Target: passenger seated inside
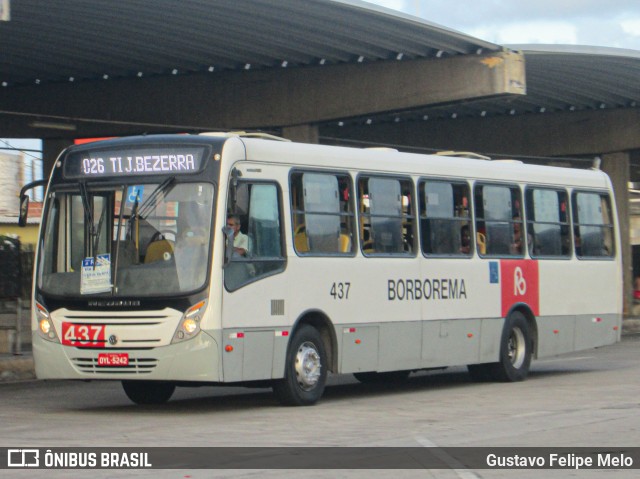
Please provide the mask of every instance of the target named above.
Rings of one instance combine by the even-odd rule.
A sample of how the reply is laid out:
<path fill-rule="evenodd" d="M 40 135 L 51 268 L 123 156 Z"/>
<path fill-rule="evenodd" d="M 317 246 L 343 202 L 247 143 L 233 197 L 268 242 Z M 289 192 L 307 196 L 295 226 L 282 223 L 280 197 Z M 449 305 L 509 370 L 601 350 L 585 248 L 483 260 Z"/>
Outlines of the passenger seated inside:
<path fill-rule="evenodd" d="M 512 243 L 510 247 L 510 253 L 516 255 L 521 255 L 524 251 L 524 237 L 522 232 L 523 225 L 520 216 L 513 216 L 513 239 Z M 531 248 L 533 237 L 528 234 L 527 236 L 527 240 Z"/>
<path fill-rule="evenodd" d="M 471 252 L 470 230 L 469 225 L 463 225 L 460 232 L 461 240 L 460 253 L 465 254 L 470 254 Z"/>

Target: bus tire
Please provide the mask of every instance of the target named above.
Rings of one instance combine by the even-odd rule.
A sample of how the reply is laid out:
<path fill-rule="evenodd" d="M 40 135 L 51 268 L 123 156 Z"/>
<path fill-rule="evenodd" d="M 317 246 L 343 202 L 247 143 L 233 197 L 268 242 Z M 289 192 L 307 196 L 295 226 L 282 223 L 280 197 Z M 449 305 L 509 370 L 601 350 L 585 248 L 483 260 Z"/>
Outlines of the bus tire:
<path fill-rule="evenodd" d="M 495 380 L 505 382 L 515 382 L 524 380 L 528 376 L 532 355 L 532 342 L 529 324 L 523 314 L 518 311 L 514 311 L 506 319 L 501 339 L 500 358 L 499 362 L 491 365 L 492 374 Z"/>
<path fill-rule="evenodd" d="M 491 381 L 510 382 L 522 381 L 528 376 L 532 354 L 532 343 L 529 325 L 524 315 L 520 312 L 514 310 L 505 321 L 500 344 L 500 361 L 495 363 L 475 364 L 467 366 L 470 377 L 477 382 L 487 382 Z"/>
<path fill-rule="evenodd" d="M 306 406 L 315 404 L 322 396 L 326 383 L 328 361 L 323 341 L 319 333 L 313 326 L 303 325 L 297 331 L 291 340 L 287 353 L 284 378 L 274 381 L 273 388 L 275 395 L 281 404 L 289 406 Z"/>
<path fill-rule="evenodd" d="M 130 400 L 137 404 L 162 404 L 167 402 L 172 395 L 175 389 L 175 385 L 170 383 L 151 381 L 129 381 L 123 380 L 122 385 L 125 393 Z"/>

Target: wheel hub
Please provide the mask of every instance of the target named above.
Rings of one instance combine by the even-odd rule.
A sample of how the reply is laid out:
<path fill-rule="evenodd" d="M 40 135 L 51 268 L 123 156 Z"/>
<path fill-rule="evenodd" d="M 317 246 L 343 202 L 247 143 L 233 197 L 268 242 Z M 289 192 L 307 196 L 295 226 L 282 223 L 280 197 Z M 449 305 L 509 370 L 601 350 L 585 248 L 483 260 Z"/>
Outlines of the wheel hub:
<path fill-rule="evenodd" d="M 321 375 L 321 370 L 322 366 L 320 356 L 317 350 L 313 344 L 305 341 L 299 348 L 296 355 L 295 368 L 298 385 L 304 390 L 310 390 L 314 388 L 318 382 Z"/>
<path fill-rule="evenodd" d="M 525 359 L 526 347 L 524 334 L 520 328 L 514 328 L 509 338 L 507 347 L 508 349 L 508 356 L 513 367 L 517 369 L 523 365 Z"/>

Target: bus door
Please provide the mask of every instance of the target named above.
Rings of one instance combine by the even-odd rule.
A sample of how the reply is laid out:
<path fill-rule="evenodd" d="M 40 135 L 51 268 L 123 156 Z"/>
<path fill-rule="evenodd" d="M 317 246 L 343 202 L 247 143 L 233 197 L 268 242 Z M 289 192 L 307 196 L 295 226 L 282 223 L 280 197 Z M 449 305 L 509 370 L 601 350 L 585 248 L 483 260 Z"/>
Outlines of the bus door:
<path fill-rule="evenodd" d="M 225 352 L 223 359 L 224 381 L 242 381 L 268 379 L 283 372 L 288 332 L 285 305 L 286 279 L 281 273 L 285 267 L 281 197 L 281 191 L 276 183 L 260 181 L 241 181 L 231 192 L 228 202 L 227 226 L 240 225 L 234 233 L 234 251 L 229 262 L 224 269 L 224 285 L 222 309 L 223 345 Z"/>

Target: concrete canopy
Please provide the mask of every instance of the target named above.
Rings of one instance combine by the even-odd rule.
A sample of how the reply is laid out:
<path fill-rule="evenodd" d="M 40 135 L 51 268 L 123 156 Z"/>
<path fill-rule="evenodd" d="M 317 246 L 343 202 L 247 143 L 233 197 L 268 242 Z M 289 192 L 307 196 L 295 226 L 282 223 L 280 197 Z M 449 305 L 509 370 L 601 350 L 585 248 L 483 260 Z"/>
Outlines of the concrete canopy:
<path fill-rule="evenodd" d="M 506 48 L 400 13 L 357 0 L 132 0 L 123 3 L 100 0 L 23 0 L 11 3 L 11 21 L 0 23 L 0 42 L 3 46 L 0 67 L 0 136 L 64 140 L 51 148 L 55 150 L 72 138 L 158 132 L 230 129 L 263 129 L 296 138 L 296 129 L 310 128 L 321 141 L 348 139 L 438 149 L 470 149 L 487 153 L 555 156 L 638 150 L 638 102 L 640 98 L 640 52 L 607 48 L 528 45 Z"/>
<path fill-rule="evenodd" d="M 0 69 L 0 136 L 54 138 L 164 131 L 193 131 L 235 128 L 276 128 L 292 125 L 323 122 L 365 115 L 497 96 L 523 94 L 525 86 L 521 56 L 502 52 L 502 47 L 411 17 L 355 0 L 183 0 L 131 0 L 123 3 L 94 0 L 23 0 L 12 4 L 11 21 L 0 24 L 3 59 Z"/>

